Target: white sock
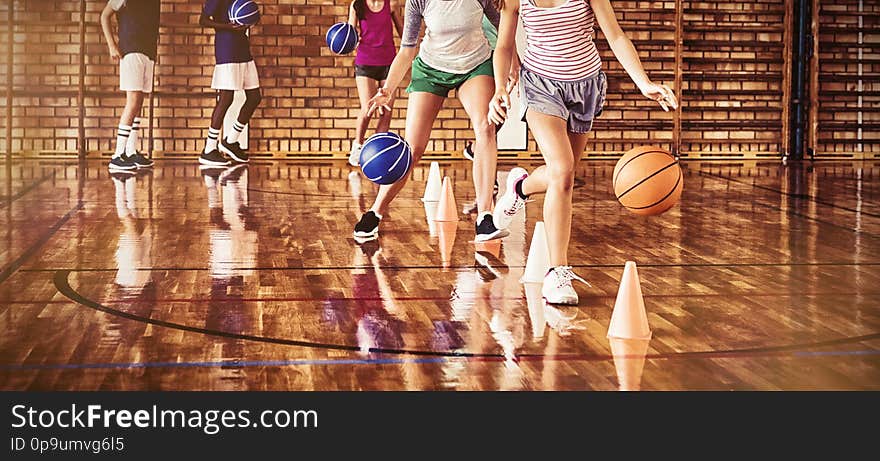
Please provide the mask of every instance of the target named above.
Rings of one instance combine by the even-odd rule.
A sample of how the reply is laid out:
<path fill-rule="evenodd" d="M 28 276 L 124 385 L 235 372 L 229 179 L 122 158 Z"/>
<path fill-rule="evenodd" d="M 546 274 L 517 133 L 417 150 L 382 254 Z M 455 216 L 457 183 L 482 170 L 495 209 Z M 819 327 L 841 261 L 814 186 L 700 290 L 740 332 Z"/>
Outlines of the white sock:
<path fill-rule="evenodd" d="M 477 224 L 481 223 L 486 216 L 491 216 L 492 214 L 493 213 L 489 212 L 484 211 L 478 215 Z"/>
<path fill-rule="evenodd" d="M 209 127 L 208 134 L 204 151 L 206 154 L 211 152 L 217 149 L 220 130 Z"/>
<path fill-rule="evenodd" d="M 112 158 L 116 158 L 125 154 L 127 142 L 132 130 L 131 126 L 120 124 L 118 127 L 117 140 L 115 152 Z"/>
<path fill-rule="evenodd" d="M 233 129 L 226 137 L 226 141 L 229 143 L 236 143 L 240 135 L 246 126 L 237 121 L 235 121 L 233 125 Z"/>
<path fill-rule="evenodd" d="M 127 156 L 131 156 L 137 153 L 137 144 L 140 125 L 141 120 L 139 117 L 135 117 L 132 124 L 131 128 L 131 132 L 128 138 L 126 146 L 125 152 Z"/>

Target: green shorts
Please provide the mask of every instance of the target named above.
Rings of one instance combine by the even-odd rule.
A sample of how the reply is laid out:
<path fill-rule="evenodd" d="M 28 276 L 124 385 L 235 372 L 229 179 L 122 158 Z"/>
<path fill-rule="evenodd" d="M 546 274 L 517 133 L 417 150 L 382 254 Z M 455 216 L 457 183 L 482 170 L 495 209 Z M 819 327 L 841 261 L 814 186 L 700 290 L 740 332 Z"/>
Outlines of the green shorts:
<path fill-rule="evenodd" d="M 418 56 L 414 61 L 412 65 L 412 75 L 411 82 L 407 89 L 407 93 L 418 92 L 428 92 L 443 97 L 448 97 L 449 92 L 454 89 L 457 89 L 470 79 L 482 75 L 494 77 L 493 64 L 491 57 L 466 74 L 457 74 L 445 72 L 435 69 L 426 64 Z"/>

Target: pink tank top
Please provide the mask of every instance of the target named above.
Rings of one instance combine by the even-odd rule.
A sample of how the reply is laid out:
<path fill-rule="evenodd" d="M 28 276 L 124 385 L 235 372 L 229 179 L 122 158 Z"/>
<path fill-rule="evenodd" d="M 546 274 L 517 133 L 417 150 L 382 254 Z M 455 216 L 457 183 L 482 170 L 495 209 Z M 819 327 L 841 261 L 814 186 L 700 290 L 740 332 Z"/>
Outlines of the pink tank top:
<path fill-rule="evenodd" d="M 389 0 L 385 0 L 382 9 L 378 12 L 374 12 L 365 4 L 365 18 L 360 20 L 360 42 L 358 46 L 355 64 L 362 66 L 387 66 L 391 64 L 396 54 L 393 36 L 393 25 Z"/>

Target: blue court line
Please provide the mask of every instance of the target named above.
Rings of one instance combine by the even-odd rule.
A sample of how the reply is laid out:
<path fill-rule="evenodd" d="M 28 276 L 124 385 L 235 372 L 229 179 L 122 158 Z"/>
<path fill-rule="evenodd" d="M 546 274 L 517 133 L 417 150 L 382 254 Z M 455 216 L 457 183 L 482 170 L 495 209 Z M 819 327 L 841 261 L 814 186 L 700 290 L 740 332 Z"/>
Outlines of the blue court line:
<path fill-rule="evenodd" d="M 252 361 L 214 361 L 192 362 L 160 362 L 126 363 L 63 364 L 36 364 L 0 365 L 0 371 L 57 370 L 108 369 L 182 368 L 263 367 L 303 366 L 318 365 L 375 365 L 398 364 L 425 364 L 442 363 L 454 360 L 467 360 L 467 357 L 435 357 L 433 358 L 415 358 L 411 359 L 399 358 L 375 359 L 320 359 L 298 360 Z M 855 351 L 795 351 L 790 356 L 801 357 L 830 356 L 855 356 L 880 355 L 880 350 L 859 350 Z M 668 356 L 647 354 L 647 359 L 668 359 L 674 357 Z M 604 356 L 591 356 L 591 358 L 605 358 Z M 579 357 L 570 357 L 576 361 Z M 529 359 L 533 357 L 522 357 Z M 611 355 L 606 358 L 611 359 Z"/>

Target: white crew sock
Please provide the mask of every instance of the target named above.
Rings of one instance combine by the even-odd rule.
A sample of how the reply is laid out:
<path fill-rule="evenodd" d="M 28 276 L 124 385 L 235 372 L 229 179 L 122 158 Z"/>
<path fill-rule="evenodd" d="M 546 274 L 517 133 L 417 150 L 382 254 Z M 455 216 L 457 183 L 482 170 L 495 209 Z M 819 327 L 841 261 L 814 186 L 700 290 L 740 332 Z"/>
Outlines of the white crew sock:
<path fill-rule="evenodd" d="M 135 117 L 132 124 L 131 128 L 131 132 L 128 138 L 126 146 L 125 152 L 127 156 L 132 156 L 137 153 L 137 143 L 141 120 L 140 117 Z"/>
<path fill-rule="evenodd" d="M 209 153 L 217 149 L 220 131 L 219 129 L 209 128 L 204 153 Z"/>
<path fill-rule="evenodd" d="M 226 141 L 229 143 L 234 143 L 238 142 L 239 137 L 246 126 L 237 121 L 235 121 L 233 125 L 233 129 L 226 137 Z"/>
<path fill-rule="evenodd" d="M 127 125 L 120 124 L 118 127 L 117 140 L 115 152 L 113 156 L 115 158 L 122 156 L 126 151 L 126 147 L 128 140 L 129 136 L 131 135 L 132 127 Z"/>

